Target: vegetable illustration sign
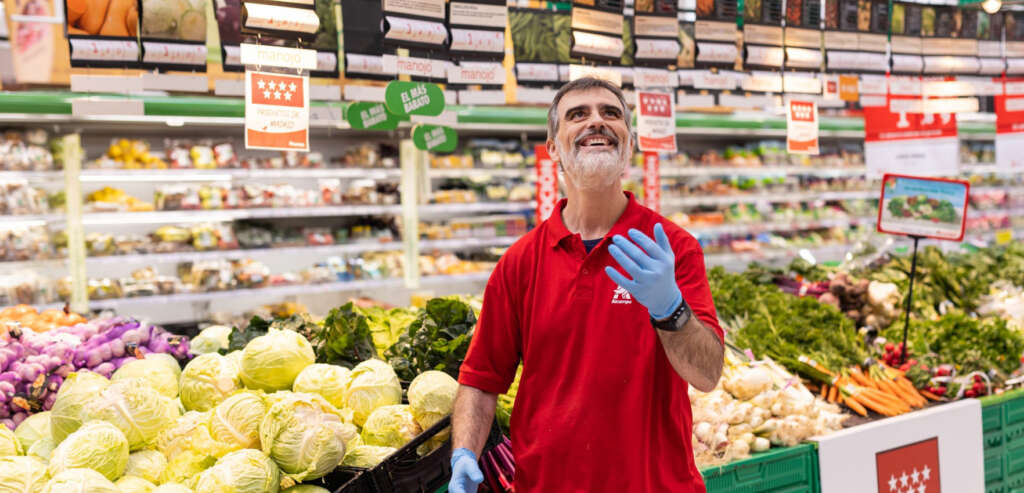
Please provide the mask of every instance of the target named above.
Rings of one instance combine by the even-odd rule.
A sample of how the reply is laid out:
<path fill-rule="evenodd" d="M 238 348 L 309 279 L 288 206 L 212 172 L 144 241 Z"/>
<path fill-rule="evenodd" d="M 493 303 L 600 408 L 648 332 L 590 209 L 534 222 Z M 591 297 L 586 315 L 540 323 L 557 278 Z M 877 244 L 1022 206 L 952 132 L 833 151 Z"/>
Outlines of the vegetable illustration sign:
<path fill-rule="evenodd" d="M 879 210 L 878 231 L 885 233 L 959 241 L 963 238 L 966 219 L 966 213 L 969 185 L 966 181 L 939 179 L 887 174 L 883 179 L 882 191 Z"/>

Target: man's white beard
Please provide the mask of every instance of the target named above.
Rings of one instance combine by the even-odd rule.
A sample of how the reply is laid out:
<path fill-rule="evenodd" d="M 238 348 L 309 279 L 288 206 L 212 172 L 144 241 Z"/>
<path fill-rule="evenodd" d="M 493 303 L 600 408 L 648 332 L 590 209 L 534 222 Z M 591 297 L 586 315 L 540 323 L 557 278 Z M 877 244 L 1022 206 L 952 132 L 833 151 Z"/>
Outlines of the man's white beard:
<path fill-rule="evenodd" d="M 603 189 L 611 186 L 620 179 L 626 167 L 628 159 L 628 150 L 624 143 L 619 142 L 617 151 L 585 152 L 574 146 L 570 153 L 565 151 L 560 143 L 556 142 L 556 150 L 559 155 L 565 173 L 578 188 L 590 191 Z"/>

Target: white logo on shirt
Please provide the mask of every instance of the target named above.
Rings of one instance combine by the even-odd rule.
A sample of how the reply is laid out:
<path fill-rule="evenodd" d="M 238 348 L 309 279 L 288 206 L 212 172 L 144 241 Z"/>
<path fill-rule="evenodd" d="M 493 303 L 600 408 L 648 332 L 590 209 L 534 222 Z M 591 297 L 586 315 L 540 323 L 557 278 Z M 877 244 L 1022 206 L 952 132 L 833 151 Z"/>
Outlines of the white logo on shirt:
<path fill-rule="evenodd" d="M 612 304 L 632 304 L 632 299 L 630 294 L 624 287 L 618 286 L 613 293 L 613 297 L 611 301 Z"/>

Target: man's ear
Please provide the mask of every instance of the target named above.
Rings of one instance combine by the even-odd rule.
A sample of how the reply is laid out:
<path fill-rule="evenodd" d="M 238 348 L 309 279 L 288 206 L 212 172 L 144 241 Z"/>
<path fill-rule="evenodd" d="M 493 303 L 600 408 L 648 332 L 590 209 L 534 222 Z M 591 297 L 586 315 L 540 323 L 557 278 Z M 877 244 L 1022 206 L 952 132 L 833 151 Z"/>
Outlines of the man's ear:
<path fill-rule="evenodd" d="M 561 166 L 560 157 L 557 150 L 554 140 L 550 139 L 546 139 L 546 146 L 548 153 L 549 157 L 553 160 L 556 165 Z"/>

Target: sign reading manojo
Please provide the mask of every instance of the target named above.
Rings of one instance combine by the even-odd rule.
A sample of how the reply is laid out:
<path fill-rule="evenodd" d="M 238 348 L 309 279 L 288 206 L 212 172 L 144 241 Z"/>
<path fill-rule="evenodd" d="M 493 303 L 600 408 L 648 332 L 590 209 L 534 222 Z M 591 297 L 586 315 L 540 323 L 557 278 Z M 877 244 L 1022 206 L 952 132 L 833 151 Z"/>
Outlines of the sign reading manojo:
<path fill-rule="evenodd" d="M 351 127 L 355 129 L 384 130 L 394 130 L 397 126 L 399 121 L 397 117 L 388 112 L 384 104 L 377 102 L 356 102 L 349 105 L 346 111 L 346 119 Z"/>
<path fill-rule="evenodd" d="M 413 128 L 412 135 L 412 139 L 414 144 L 418 149 L 436 152 L 453 152 L 456 148 L 458 140 L 456 132 L 451 127 L 426 124 L 419 124 Z"/>
<path fill-rule="evenodd" d="M 391 81 L 386 88 L 385 97 L 385 103 L 388 111 L 397 116 L 410 115 L 437 116 L 443 112 L 445 105 L 444 95 L 440 87 L 435 84 L 421 82 Z"/>

